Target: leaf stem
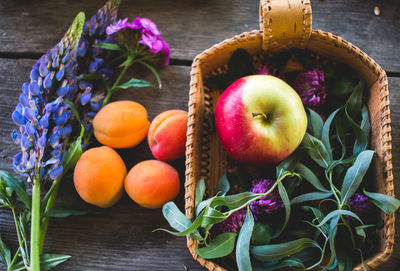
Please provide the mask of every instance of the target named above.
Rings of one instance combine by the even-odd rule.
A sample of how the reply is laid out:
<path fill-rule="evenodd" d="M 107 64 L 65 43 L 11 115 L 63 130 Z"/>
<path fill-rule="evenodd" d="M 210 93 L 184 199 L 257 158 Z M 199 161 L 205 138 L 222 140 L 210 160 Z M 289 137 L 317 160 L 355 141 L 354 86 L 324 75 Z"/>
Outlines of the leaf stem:
<path fill-rule="evenodd" d="M 18 258 L 18 256 L 21 250 L 21 246 L 20 248 L 19 246 L 10 264 L 7 269 L 7 271 L 11 271 Z M 25 266 L 27 268 L 28 268 L 26 264 Z"/>
<path fill-rule="evenodd" d="M 54 180 L 50 190 L 52 190 L 51 194 L 48 199 L 44 213 L 53 207 L 58 193 L 60 184 L 61 178 Z M 39 247 L 40 253 L 42 253 L 44 242 L 47 232 L 49 221 L 49 217 L 46 216 L 42 218 L 42 225 L 40 235 L 39 243 Z"/>
<path fill-rule="evenodd" d="M 19 225 L 19 221 L 17 219 L 14 207 L 11 207 L 12 212 L 15 224 L 17 236 L 19 244 L 19 248 L 17 249 L 21 250 L 21 254 L 25 267 L 28 268 L 29 266 L 29 265 L 24 248 L 26 244 L 26 243 L 22 241 L 20 229 Z M 18 250 L 16 253 L 17 256 L 18 252 Z M 11 262 L 10 267 L 12 264 Z M 16 258 L 16 256 L 13 257 Z M 14 262 L 14 259 L 13 260 Z"/>
<path fill-rule="evenodd" d="M 32 197 L 31 232 L 31 239 L 30 248 L 31 252 L 30 271 L 40 271 L 40 226 L 41 222 L 40 201 L 40 182 L 41 182 L 40 178 L 36 178 L 33 185 L 32 190 Z"/>
<path fill-rule="evenodd" d="M 129 67 L 131 63 L 127 63 L 129 64 L 124 65 L 124 67 L 120 74 L 113 85 L 109 90 L 108 88 L 107 94 L 104 100 L 103 99 L 102 107 L 104 107 L 108 102 L 111 96 L 115 91 L 115 90 L 119 83 L 122 79 L 125 73 Z"/>
<path fill-rule="evenodd" d="M 342 210 L 342 203 L 338 196 L 336 192 L 337 190 L 337 189 L 333 184 L 332 175 L 332 171 L 330 171 L 329 174 L 328 179 L 332 193 L 334 196 L 337 202 L 337 204 L 340 210 L 341 208 Z"/>

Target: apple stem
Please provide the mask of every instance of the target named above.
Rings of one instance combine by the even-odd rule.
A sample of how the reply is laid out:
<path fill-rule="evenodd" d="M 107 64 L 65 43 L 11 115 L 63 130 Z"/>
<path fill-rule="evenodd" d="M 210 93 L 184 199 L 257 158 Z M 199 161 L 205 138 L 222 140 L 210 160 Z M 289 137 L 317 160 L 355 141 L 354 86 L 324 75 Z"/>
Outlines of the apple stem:
<path fill-rule="evenodd" d="M 265 120 L 268 120 L 268 116 L 264 113 L 252 113 L 252 115 L 254 118 L 260 116 Z"/>

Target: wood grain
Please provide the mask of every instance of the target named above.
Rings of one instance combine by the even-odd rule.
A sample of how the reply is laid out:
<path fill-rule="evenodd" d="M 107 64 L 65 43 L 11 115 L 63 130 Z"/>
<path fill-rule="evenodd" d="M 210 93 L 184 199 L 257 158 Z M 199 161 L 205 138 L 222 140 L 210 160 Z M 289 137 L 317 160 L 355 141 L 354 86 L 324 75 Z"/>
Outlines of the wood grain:
<path fill-rule="evenodd" d="M 160 227 L 170 228 L 159 210 L 150 210 L 142 208 L 133 202 L 125 195 L 115 206 L 108 209 L 102 209 L 88 205 L 81 200 L 74 189 L 71 176 L 64 178 L 57 201 L 57 206 L 75 206 L 89 210 L 90 214 L 80 217 L 76 216 L 63 219 L 51 219 L 44 252 L 67 254 L 72 255 L 71 259 L 56 269 L 65 271 L 88 270 L 98 271 L 107 270 L 175 270 L 204 270 L 198 263 L 193 260 L 186 247 L 186 239 L 175 237 L 163 232 L 151 233 L 155 229 Z M 18 100 L 21 85 L 26 80 L 34 60 L 22 60 L 0 59 L 0 169 L 12 171 L 11 165 L 12 157 L 20 149 L 11 142 L 10 131 L 16 127 L 11 120 L 11 114 Z M 158 113 L 168 109 L 187 109 L 189 74 L 190 68 L 182 66 L 170 66 L 160 70 L 160 76 L 163 83 L 163 89 L 148 88 L 127 90 L 116 95 L 114 99 L 131 99 L 143 104 L 148 110 L 149 118 L 153 119 Z M 15 251 L 17 244 L 11 213 L 4 209 L 0 209 L 0 230 L 3 240 Z M 140 161 L 153 158 L 145 141 L 137 147 L 118 151 L 126 162 L 128 169 Z M 171 164 L 180 171 L 181 180 L 184 181 L 184 161 L 181 159 Z M 151 73 L 135 74 L 135 77 L 154 81 Z M 183 211 L 183 191 L 177 198 L 178 204 Z M 0 263 L 0 270 L 5 270 L 5 266 Z"/>
<path fill-rule="evenodd" d="M 186 0 L 142 0 L 130 1 L 124 0 L 120 9 L 120 17 L 148 17 L 155 21 L 162 31 L 165 38 L 170 44 L 172 49 L 172 58 L 178 60 L 191 61 L 196 55 L 213 45 L 242 32 L 258 28 L 258 0 L 245 1 L 239 0 L 200 1 Z M 380 64 L 386 70 L 392 72 L 400 72 L 400 55 L 397 48 L 400 41 L 400 21 L 398 17 L 400 10 L 400 2 L 396 0 L 373 1 L 347 0 L 327 1 L 316 0 L 312 2 L 313 14 L 313 27 L 334 33 L 357 45 Z M 83 10 L 89 17 L 106 1 L 102 0 L 91 0 L 83 1 L 75 0 L 39 1 L 16 0 L 1 0 L 0 6 L 0 54 L 7 57 L 12 56 L 35 54 L 39 54 L 52 47 L 60 38 L 78 12 Z M 376 4 L 380 7 L 381 15 L 376 17 L 372 11 Z"/>

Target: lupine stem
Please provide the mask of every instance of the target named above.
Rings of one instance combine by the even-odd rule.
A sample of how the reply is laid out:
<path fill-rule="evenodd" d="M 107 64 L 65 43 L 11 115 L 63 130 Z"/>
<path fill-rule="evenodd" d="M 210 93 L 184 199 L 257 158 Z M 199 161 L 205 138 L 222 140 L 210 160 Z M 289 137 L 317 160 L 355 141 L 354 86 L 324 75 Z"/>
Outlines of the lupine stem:
<path fill-rule="evenodd" d="M 40 178 L 36 178 L 32 188 L 32 197 L 31 232 L 31 242 L 30 246 L 31 254 L 31 259 L 30 264 L 31 266 L 30 271 L 40 271 L 40 226 L 41 222 L 40 203 L 40 182 L 41 182 Z"/>
<path fill-rule="evenodd" d="M 59 178 L 54 180 L 51 189 L 53 190 L 50 195 L 46 205 L 45 212 L 52 208 L 54 205 L 58 192 L 60 184 L 61 178 Z M 42 253 L 44 242 L 47 232 L 49 222 L 49 218 L 48 216 L 44 216 L 42 220 L 42 224 L 41 229 L 39 243 L 40 241 L 40 253 Z"/>

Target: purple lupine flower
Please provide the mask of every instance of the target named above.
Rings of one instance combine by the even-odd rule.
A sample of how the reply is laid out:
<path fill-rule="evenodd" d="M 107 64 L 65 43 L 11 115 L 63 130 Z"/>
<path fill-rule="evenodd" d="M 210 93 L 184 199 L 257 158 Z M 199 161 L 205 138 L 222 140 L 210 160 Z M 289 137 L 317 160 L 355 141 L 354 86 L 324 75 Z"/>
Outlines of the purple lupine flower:
<path fill-rule="evenodd" d="M 246 217 L 247 211 L 246 207 L 241 209 L 233 213 L 227 218 L 225 220 L 214 225 L 214 229 L 219 233 L 229 232 L 233 232 L 238 233 L 240 230 Z"/>
<path fill-rule="evenodd" d="M 370 216 L 371 218 L 371 213 L 374 209 L 374 205 L 370 202 L 368 197 L 364 195 L 359 193 L 355 193 L 348 201 L 349 207 L 350 205 L 350 210 L 356 214 L 362 221 L 367 220 Z M 348 216 L 346 217 L 348 221 L 349 222 L 350 222 L 354 220 L 352 217 Z"/>
<path fill-rule="evenodd" d="M 82 29 L 84 14 L 79 14 L 71 27 L 60 42 L 40 58 L 32 68 L 30 75 L 30 82 L 23 83 L 22 90 L 18 105 L 12 114 L 13 121 L 19 125 L 19 130 L 12 131 L 12 137 L 15 143 L 20 144 L 21 148 L 21 152 L 17 153 L 14 158 L 13 163 L 14 170 L 21 175 L 28 177 L 28 181 L 32 181 L 39 177 L 43 180 L 59 178 L 62 173 L 62 165 L 64 153 L 62 151 L 64 138 L 68 135 L 69 125 L 67 124 L 71 116 L 70 106 L 63 103 L 64 99 L 74 100 L 75 95 L 68 91 L 62 91 L 62 93 L 58 93 L 58 89 L 68 86 L 68 89 L 73 89 L 73 86 L 77 84 L 76 71 L 76 50 Z M 63 63 L 58 62 L 61 57 Z M 60 135 L 60 131 L 65 131 L 61 134 Z"/>
<path fill-rule="evenodd" d="M 158 62 L 164 66 L 169 64 L 170 53 L 170 49 L 169 44 L 165 42 L 161 35 L 161 33 L 154 22 L 147 18 L 135 18 L 131 23 L 127 21 L 127 17 L 126 19 L 120 20 L 112 25 L 108 26 L 106 31 L 108 35 L 112 35 L 116 33 L 120 33 L 125 34 L 131 36 L 135 33 L 138 33 L 140 35 L 140 39 L 133 42 L 138 43 L 143 45 L 148 48 L 148 52 L 156 56 L 156 60 L 154 62 Z M 126 45 L 132 48 L 137 47 L 136 44 Z M 122 38 L 121 40 L 125 41 L 130 39 Z M 137 51 L 143 53 L 140 47 Z"/>
<path fill-rule="evenodd" d="M 277 189 L 275 189 L 267 195 L 261 198 L 250 203 L 250 209 L 257 220 L 265 215 L 268 215 L 278 210 L 284 206 L 284 205 Z M 253 180 L 252 186 L 249 192 L 258 193 L 264 193 L 268 191 L 273 185 L 274 181 L 267 179 L 261 179 L 257 180 Z"/>
<path fill-rule="evenodd" d="M 115 39 L 106 33 L 106 28 L 117 20 L 117 13 L 120 1 L 118 0 L 109 1 L 93 16 L 85 22 L 83 32 L 78 47 L 78 73 L 83 75 L 88 74 L 94 74 L 101 75 L 111 85 L 114 79 L 114 67 L 120 63 L 110 64 L 111 60 L 116 57 L 115 52 L 97 47 L 93 46 L 102 43 L 110 43 L 115 42 Z M 89 132 L 94 115 L 100 110 L 104 98 L 106 94 L 106 90 L 105 86 L 100 84 L 86 81 L 79 79 L 78 87 L 80 94 L 79 100 L 80 102 L 80 114 L 87 117 L 82 118 L 82 123 L 85 128 L 85 132 Z M 94 114 L 89 114 L 91 112 Z"/>
<path fill-rule="evenodd" d="M 304 105 L 310 107 L 314 108 L 324 104 L 326 99 L 327 95 L 325 88 L 325 77 L 323 71 L 319 69 L 315 69 L 298 74 L 293 83 L 292 86 L 299 94 Z"/>

